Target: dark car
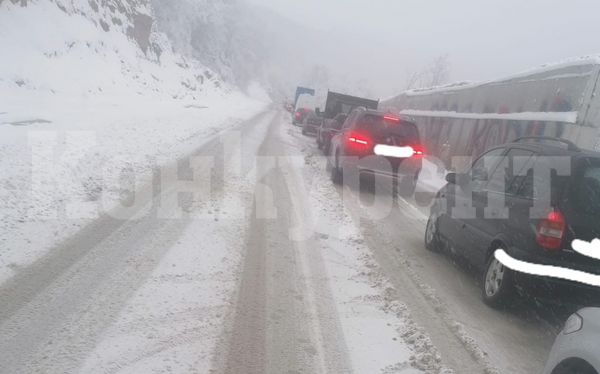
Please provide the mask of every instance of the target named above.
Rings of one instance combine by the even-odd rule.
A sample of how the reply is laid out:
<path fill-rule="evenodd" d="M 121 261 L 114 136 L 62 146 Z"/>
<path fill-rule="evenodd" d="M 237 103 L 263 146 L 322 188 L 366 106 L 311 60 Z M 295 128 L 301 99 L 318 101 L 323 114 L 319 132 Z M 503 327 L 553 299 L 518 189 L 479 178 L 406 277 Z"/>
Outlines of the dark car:
<path fill-rule="evenodd" d="M 349 115 L 343 113 L 338 115 L 332 120 L 323 120 L 322 124 L 318 129 L 316 139 L 317 145 L 319 149 L 323 149 L 325 154 L 328 155 L 331 145 L 331 140 L 336 133 L 340 130 L 348 116 Z"/>
<path fill-rule="evenodd" d="M 501 307 L 513 302 L 517 290 L 522 295 L 531 294 L 554 298 L 575 292 L 586 299 L 597 297 L 596 290 L 579 283 L 563 281 L 556 278 L 539 277 L 515 272 L 502 265 L 493 254 L 496 249 L 502 249 L 514 259 L 533 264 L 550 265 L 600 275 L 600 261 L 579 254 L 571 248 L 572 240 L 577 239 L 589 241 L 600 236 L 600 153 L 580 149 L 572 143 L 563 139 L 523 137 L 509 143 L 492 148 L 479 157 L 461 174 L 449 173 L 446 178 L 448 184 L 439 191 L 432 206 L 425 234 L 425 245 L 428 250 L 439 251 L 448 248 L 467 259 L 470 263 L 484 271 L 481 284 L 483 300 L 492 307 Z"/>
<path fill-rule="evenodd" d="M 331 141 L 331 151 L 328 157 L 328 165 L 331 170 L 331 178 L 334 183 L 339 184 L 344 183 L 345 176 L 361 176 L 365 174 L 392 179 L 392 186 L 396 184 L 398 194 L 403 197 L 412 196 L 422 167 L 422 157 L 423 153 L 418 130 L 412 118 L 394 116 L 388 113 L 359 107 L 352 111 L 342 127 L 333 137 Z"/>
<path fill-rule="evenodd" d="M 318 129 L 321 125 L 323 118 L 318 116 L 317 112 L 311 110 L 307 112 L 307 113 L 302 123 L 302 135 L 306 135 L 310 133 L 316 134 Z"/>
<path fill-rule="evenodd" d="M 308 108 L 299 108 L 293 113 L 292 124 L 295 125 L 302 125 L 304 120 L 309 112 L 311 110 Z"/>

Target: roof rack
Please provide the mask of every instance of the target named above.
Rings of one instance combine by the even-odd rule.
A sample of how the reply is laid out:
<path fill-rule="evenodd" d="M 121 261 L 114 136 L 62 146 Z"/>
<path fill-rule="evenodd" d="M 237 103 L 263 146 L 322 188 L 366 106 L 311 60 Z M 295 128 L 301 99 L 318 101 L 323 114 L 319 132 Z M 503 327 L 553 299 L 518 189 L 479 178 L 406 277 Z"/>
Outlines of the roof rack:
<path fill-rule="evenodd" d="M 554 137 L 545 137 L 527 136 L 523 136 L 525 137 L 520 137 L 513 140 L 514 144 L 522 140 L 547 140 L 559 142 L 563 143 L 567 145 L 569 151 L 577 152 L 581 152 L 581 150 L 577 145 L 570 141 L 565 139 Z"/>

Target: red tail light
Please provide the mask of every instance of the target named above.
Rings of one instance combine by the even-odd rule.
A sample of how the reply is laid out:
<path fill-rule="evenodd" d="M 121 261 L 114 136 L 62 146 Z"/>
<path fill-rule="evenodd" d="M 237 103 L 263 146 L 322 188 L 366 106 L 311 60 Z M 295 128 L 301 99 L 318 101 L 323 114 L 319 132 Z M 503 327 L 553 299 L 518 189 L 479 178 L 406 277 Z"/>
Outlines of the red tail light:
<path fill-rule="evenodd" d="M 335 132 L 331 131 L 330 134 L 332 138 L 335 134 Z"/>
<path fill-rule="evenodd" d="M 299 111 L 298 113 L 297 111 L 295 114 L 296 117 L 299 117 L 300 115 Z"/>
<path fill-rule="evenodd" d="M 399 122 L 400 119 L 397 117 L 386 115 L 383 117 L 384 119 L 385 120 L 396 122 Z"/>
<path fill-rule="evenodd" d="M 565 230 L 566 222 L 561 212 L 556 208 L 552 208 L 548 213 L 546 218 L 540 220 L 536 235 L 536 241 L 543 247 L 550 250 L 559 250 Z"/>
<path fill-rule="evenodd" d="M 414 156 L 415 155 L 416 155 L 420 156 L 424 154 L 423 150 L 421 148 L 417 147 L 413 147 Z"/>
<path fill-rule="evenodd" d="M 304 109 L 305 112 L 309 112 L 311 110 L 307 108 Z"/>
<path fill-rule="evenodd" d="M 369 144 L 368 140 L 362 137 L 354 135 L 351 135 L 348 139 L 349 142 L 356 144 L 367 145 Z"/>

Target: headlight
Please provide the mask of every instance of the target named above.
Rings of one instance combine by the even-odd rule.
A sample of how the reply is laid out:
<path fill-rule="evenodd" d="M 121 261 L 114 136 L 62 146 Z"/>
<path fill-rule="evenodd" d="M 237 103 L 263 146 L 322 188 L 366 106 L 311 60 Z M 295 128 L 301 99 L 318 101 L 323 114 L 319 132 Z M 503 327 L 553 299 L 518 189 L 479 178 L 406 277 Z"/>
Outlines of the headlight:
<path fill-rule="evenodd" d="M 571 315 L 566 322 L 563 330 L 563 334 L 568 334 L 576 332 L 580 330 L 581 330 L 583 323 L 583 318 L 576 313 L 572 315 Z"/>

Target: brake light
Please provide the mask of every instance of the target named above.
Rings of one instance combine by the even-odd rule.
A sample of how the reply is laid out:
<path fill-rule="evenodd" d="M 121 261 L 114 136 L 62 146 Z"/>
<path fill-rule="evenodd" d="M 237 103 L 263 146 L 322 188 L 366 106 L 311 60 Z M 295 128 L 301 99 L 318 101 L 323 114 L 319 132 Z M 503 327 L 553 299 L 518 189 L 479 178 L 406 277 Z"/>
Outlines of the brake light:
<path fill-rule="evenodd" d="M 296 117 L 299 117 L 300 115 L 299 111 L 298 113 L 297 111 L 295 114 Z"/>
<path fill-rule="evenodd" d="M 565 230 L 566 222 L 561 212 L 556 208 L 552 208 L 544 219 L 540 220 L 536 236 L 537 243 L 543 247 L 550 250 L 559 250 Z"/>
<path fill-rule="evenodd" d="M 364 139 L 354 136 L 350 136 L 348 139 L 349 142 L 351 142 L 364 145 L 368 145 L 368 141 Z"/>
<path fill-rule="evenodd" d="M 311 111 L 307 108 L 304 108 L 305 113 L 306 112 L 307 112 Z"/>
<path fill-rule="evenodd" d="M 386 115 L 383 117 L 384 119 L 385 120 L 396 122 L 399 122 L 400 119 L 397 117 Z"/>
<path fill-rule="evenodd" d="M 330 134 L 332 138 L 335 134 L 335 132 L 331 131 Z"/>
<path fill-rule="evenodd" d="M 424 154 L 422 150 L 423 149 L 418 148 L 414 148 L 413 151 L 414 155 L 422 155 Z"/>

